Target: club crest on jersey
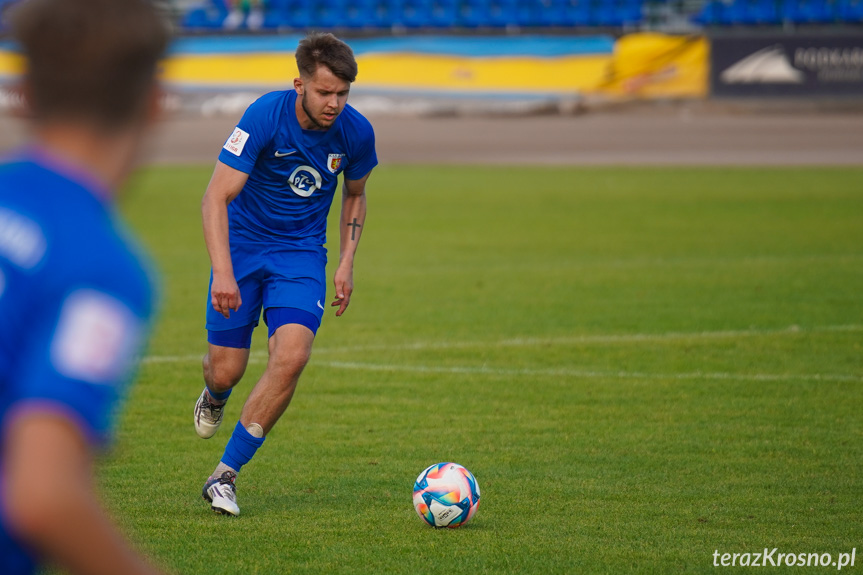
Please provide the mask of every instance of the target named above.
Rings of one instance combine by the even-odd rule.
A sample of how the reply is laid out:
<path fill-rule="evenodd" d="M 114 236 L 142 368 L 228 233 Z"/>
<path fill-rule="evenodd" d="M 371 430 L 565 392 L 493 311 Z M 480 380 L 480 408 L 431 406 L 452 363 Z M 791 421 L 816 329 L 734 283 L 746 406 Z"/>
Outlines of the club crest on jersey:
<path fill-rule="evenodd" d="M 341 169 L 343 161 L 345 154 L 329 154 L 328 159 L 327 166 L 330 172 L 335 174 Z"/>
<path fill-rule="evenodd" d="M 302 197 L 309 197 L 317 190 L 321 189 L 322 185 L 322 178 L 319 172 L 314 168 L 305 164 L 296 168 L 289 177 L 288 183 L 293 192 Z"/>

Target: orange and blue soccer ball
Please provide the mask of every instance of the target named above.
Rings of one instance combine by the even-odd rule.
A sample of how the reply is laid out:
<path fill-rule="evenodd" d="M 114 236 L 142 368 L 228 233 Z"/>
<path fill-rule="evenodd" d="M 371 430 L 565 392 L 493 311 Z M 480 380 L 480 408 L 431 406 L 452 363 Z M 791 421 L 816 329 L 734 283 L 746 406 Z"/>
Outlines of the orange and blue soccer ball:
<path fill-rule="evenodd" d="M 472 473 L 460 464 L 449 462 L 433 464 L 420 473 L 414 485 L 413 502 L 417 514 L 429 525 L 438 528 L 457 528 L 469 522 L 478 508 L 480 497 L 480 488 Z"/>

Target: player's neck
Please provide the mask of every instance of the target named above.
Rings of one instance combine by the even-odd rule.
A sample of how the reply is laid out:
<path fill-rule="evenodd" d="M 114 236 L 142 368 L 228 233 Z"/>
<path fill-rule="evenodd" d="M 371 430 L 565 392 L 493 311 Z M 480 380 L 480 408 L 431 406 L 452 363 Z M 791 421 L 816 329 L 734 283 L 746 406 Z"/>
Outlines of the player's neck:
<path fill-rule="evenodd" d="M 114 195 L 128 175 L 138 151 L 138 135 L 134 128 L 108 132 L 77 123 L 52 123 L 36 125 L 35 131 L 36 143 L 49 153 L 65 160 L 75 167 L 88 173 L 98 181 L 108 193 Z"/>

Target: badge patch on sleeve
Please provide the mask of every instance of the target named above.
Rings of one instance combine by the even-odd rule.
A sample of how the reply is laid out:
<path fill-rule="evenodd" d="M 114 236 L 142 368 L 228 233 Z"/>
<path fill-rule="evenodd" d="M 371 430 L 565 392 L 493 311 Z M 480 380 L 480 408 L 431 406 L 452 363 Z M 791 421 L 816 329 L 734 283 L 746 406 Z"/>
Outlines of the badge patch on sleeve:
<path fill-rule="evenodd" d="M 237 126 L 223 147 L 226 150 L 239 157 L 242 153 L 244 147 L 249 137 L 249 134 Z"/>
<path fill-rule="evenodd" d="M 95 290 L 81 289 L 69 295 L 63 305 L 51 349 L 51 361 L 57 372 L 67 377 L 95 384 L 112 384 L 124 377 L 132 368 L 142 333 L 142 323 L 125 304 L 111 296 Z"/>

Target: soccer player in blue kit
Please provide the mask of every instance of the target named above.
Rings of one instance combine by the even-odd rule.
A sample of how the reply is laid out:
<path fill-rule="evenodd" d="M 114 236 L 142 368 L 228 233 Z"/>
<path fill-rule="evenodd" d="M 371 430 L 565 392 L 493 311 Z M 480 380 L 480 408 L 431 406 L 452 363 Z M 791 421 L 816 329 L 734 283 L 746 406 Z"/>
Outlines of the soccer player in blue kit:
<path fill-rule="evenodd" d="M 105 445 L 111 434 L 114 411 L 128 383 L 150 326 L 154 298 L 147 270 L 112 205 L 115 194 L 131 168 L 143 133 L 159 107 L 155 71 L 167 44 L 167 29 L 149 0 L 28 0 L 11 8 L 10 25 L 26 60 L 21 89 L 32 121 L 33 142 L 0 162 L 0 419 L 2 434 L 0 485 L 0 571 L 5 575 L 34 574 L 39 563 L 50 563 L 72 574 L 104 575 L 158 573 L 126 541 L 105 514 L 95 494 L 92 453 Z"/>
<path fill-rule="evenodd" d="M 293 80 L 293 89 L 265 94 L 249 107 L 222 149 L 202 202 L 204 236 L 212 266 L 206 323 L 209 349 L 203 360 L 205 386 L 194 408 L 194 424 L 199 437 L 211 438 L 221 424 L 225 402 L 243 375 L 249 359 L 252 333 L 262 314 L 268 330 L 269 361 L 247 400 L 219 463 L 205 483 L 202 493 L 215 512 L 238 516 L 235 482 L 241 467 L 250 461 L 290 402 L 301 373 L 309 359 L 314 338 L 322 320 L 326 298 L 326 223 L 341 173 L 343 177 L 340 228 L 340 259 L 334 278 L 336 316 L 341 316 L 348 307 L 353 289 L 353 263 L 366 215 L 366 183 L 377 162 L 373 130 L 369 122 L 346 102 L 358 67 L 351 48 L 331 34 L 312 33 L 300 42 L 296 54 L 300 77 Z"/>

